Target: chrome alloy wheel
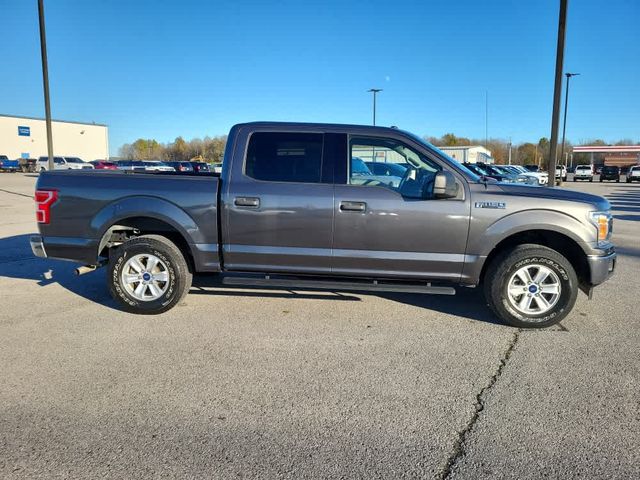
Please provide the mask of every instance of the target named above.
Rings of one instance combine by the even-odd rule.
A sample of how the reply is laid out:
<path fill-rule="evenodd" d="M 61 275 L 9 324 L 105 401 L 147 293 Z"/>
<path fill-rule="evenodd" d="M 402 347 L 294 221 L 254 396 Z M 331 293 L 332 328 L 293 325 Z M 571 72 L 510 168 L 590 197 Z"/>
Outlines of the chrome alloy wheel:
<path fill-rule="evenodd" d="M 146 254 L 140 254 L 134 256 L 127 260 L 122 270 L 121 276 L 122 284 L 128 293 L 137 300 L 144 301 L 154 301 L 161 297 L 166 291 L 169 285 L 169 272 L 167 267 L 163 261 L 154 255 Z"/>
<path fill-rule="evenodd" d="M 561 290 L 560 280 L 557 274 L 552 270 L 545 266 L 537 264 L 531 264 L 517 270 L 511 277 L 508 283 L 508 300 L 515 309 L 526 315 L 538 315 L 546 313 L 553 308 L 560 298 Z"/>

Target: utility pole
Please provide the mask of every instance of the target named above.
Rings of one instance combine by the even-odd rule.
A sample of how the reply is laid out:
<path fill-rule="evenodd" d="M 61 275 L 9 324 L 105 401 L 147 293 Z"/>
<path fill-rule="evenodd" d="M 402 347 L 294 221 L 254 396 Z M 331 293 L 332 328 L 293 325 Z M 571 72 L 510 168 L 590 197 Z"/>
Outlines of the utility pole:
<path fill-rule="evenodd" d="M 549 181 L 549 186 L 555 185 L 555 177 L 557 158 L 558 129 L 560 109 L 563 64 L 566 22 L 567 8 L 568 0 L 560 0 L 556 61 L 555 80 L 553 104 L 549 166 L 549 175 L 553 182 Z"/>
<path fill-rule="evenodd" d="M 509 142 L 508 155 L 508 164 L 511 165 L 512 151 L 512 147 L 511 138 Z"/>
<path fill-rule="evenodd" d="M 564 152 L 565 146 L 565 137 L 567 117 L 568 100 L 569 90 L 570 78 L 574 76 L 580 75 L 580 73 L 565 73 L 566 79 L 567 77 L 566 86 L 565 100 L 564 111 L 563 128 L 561 149 L 561 153 L 560 158 L 562 158 Z M 562 183 L 562 179 L 560 179 L 560 184 Z M 565 160 L 565 166 L 566 164 L 566 158 Z"/>
<path fill-rule="evenodd" d="M 38 0 L 39 25 L 40 35 L 41 54 L 43 79 L 45 110 L 46 131 L 47 137 L 48 167 L 49 172 L 54 170 L 52 131 L 49 88 L 47 55 L 46 46 L 46 39 L 43 0 Z"/>
<path fill-rule="evenodd" d="M 375 127 L 376 123 L 376 97 L 377 93 L 382 91 L 384 90 L 380 89 L 373 88 L 367 91 L 373 93 L 373 124 Z"/>

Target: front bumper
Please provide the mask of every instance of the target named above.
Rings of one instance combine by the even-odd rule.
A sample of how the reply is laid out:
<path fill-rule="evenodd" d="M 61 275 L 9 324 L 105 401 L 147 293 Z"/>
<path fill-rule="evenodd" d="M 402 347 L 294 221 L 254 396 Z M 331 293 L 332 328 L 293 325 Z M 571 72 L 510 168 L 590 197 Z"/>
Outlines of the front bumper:
<path fill-rule="evenodd" d="M 603 256 L 589 255 L 587 258 L 590 270 L 590 283 L 593 287 L 604 282 L 613 275 L 615 268 L 617 254 L 614 252 Z"/>
<path fill-rule="evenodd" d="M 42 237 L 38 235 L 30 236 L 30 243 L 31 249 L 34 255 L 41 258 L 47 258 L 47 255 L 44 246 L 43 242 Z"/>

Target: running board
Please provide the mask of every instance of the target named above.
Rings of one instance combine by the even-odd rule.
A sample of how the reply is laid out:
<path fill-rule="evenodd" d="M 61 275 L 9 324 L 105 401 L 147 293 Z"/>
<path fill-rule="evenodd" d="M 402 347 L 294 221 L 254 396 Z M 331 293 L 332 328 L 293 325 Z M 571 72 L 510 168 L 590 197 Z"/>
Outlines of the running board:
<path fill-rule="evenodd" d="M 268 287 L 278 287 L 290 289 L 308 289 L 331 290 L 356 291 L 388 292 L 430 294 L 441 295 L 455 295 L 457 291 L 452 287 L 438 286 L 433 286 L 429 283 L 423 284 L 414 284 L 382 283 L 378 281 L 364 281 L 360 282 L 338 281 L 315 280 L 283 278 L 273 278 L 268 275 L 264 277 L 223 277 L 222 283 L 226 285 L 239 286 Z"/>

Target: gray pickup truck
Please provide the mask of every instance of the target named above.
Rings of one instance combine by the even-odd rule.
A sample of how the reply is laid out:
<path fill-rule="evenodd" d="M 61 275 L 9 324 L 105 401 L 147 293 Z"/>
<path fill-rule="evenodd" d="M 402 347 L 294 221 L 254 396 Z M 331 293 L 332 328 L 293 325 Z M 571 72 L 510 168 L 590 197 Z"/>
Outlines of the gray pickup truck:
<path fill-rule="evenodd" d="M 58 171 L 41 173 L 36 189 L 37 216 L 40 234 L 30 239 L 36 256 L 66 259 L 87 264 L 76 271 L 81 273 L 107 264 L 109 290 L 125 311 L 154 315 L 172 308 L 187 294 L 194 273 L 219 272 L 222 284 L 342 290 L 454 294 L 456 286 L 473 287 L 482 285 L 488 306 L 507 324 L 519 327 L 546 327 L 559 321 L 571 311 L 580 289 L 588 294 L 614 272 L 616 253 L 610 241 L 612 222 L 609 203 L 600 197 L 568 190 L 502 183 L 480 177 L 418 137 L 395 128 L 341 125 L 261 122 L 236 125 L 230 131 L 221 174 L 150 173 L 115 171 Z M 371 162 L 396 163 L 405 170 L 394 169 L 394 182 L 353 168 L 353 158 Z"/>

